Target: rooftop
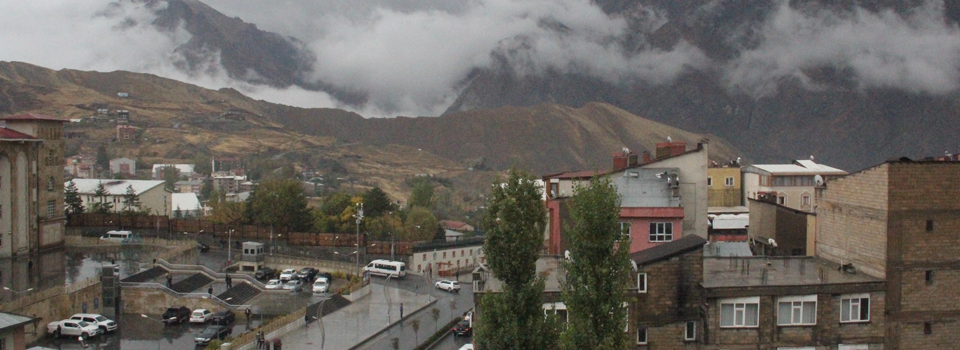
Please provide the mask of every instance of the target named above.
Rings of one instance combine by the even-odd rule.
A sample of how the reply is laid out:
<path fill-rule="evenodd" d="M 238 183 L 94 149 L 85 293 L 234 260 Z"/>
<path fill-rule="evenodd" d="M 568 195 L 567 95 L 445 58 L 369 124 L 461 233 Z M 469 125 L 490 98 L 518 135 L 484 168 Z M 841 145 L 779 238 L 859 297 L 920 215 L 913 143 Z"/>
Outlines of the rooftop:
<path fill-rule="evenodd" d="M 716 242 L 711 242 L 704 246 L 703 253 L 705 257 L 752 257 L 753 255 L 748 242 L 714 241 Z"/>
<path fill-rule="evenodd" d="M 4 127 L 0 127 L 0 140 L 9 141 L 43 141 L 30 135 L 26 134 L 10 129 Z"/>
<path fill-rule="evenodd" d="M 852 273 L 841 271 L 839 265 L 820 258 L 807 257 L 705 257 L 703 264 L 703 287 L 708 288 L 775 286 L 793 286 L 850 283 L 877 282 L 883 281 L 859 272 Z"/>
<path fill-rule="evenodd" d="M 98 186 L 102 183 L 108 195 L 125 195 L 129 186 L 132 186 L 135 193 L 140 194 L 164 183 L 164 181 L 156 180 L 128 180 L 106 179 L 72 179 L 80 194 L 94 194 Z"/>
<path fill-rule="evenodd" d="M 773 175 L 844 175 L 848 174 L 846 171 L 817 163 L 811 160 L 797 160 L 790 164 L 756 164 L 748 167 L 743 171 L 750 172 L 762 172 Z"/>
<path fill-rule="evenodd" d="M 190 211 L 203 209 L 202 208 L 200 201 L 195 193 L 172 193 L 171 198 L 171 207 L 173 210 Z"/>
<path fill-rule="evenodd" d="M 26 114 L 21 114 L 3 117 L 0 117 L 0 120 L 7 121 L 49 121 L 64 122 L 68 122 L 68 120 L 39 114 L 31 113 L 24 113 Z"/>
<path fill-rule="evenodd" d="M 749 218 L 749 214 L 721 214 L 714 217 L 712 221 L 712 227 L 715 229 L 744 229 L 748 227 L 750 221 Z"/>
<path fill-rule="evenodd" d="M 636 252 L 630 254 L 630 258 L 638 265 L 644 265 L 666 259 L 684 253 L 699 249 L 708 242 L 700 237 L 692 234 L 682 238 L 663 244 Z"/>
<path fill-rule="evenodd" d="M 33 318 L 8 313 L 4 313 L 0 312 L 0 330 L 24 325 L 33 321 Z"/>

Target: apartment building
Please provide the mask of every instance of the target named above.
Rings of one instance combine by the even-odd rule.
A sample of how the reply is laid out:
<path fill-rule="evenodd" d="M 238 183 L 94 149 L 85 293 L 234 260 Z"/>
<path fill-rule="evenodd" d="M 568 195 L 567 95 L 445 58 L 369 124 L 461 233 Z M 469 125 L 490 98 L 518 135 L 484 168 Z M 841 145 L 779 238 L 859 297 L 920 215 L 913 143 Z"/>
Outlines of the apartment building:
<path fill-rule="evenodd" d="M 743 170 L 743 195 L 745 199 L 760 199 L 767 196 L 773 197 L 776 203 L 794 209 L 813 212 L 816 207 L 815 188 L 832 179 L 847 175 L 846 171 L 816 163 L 812 160 L 797 160 L 790 164 L 760 164 L 747 166 Z"/>

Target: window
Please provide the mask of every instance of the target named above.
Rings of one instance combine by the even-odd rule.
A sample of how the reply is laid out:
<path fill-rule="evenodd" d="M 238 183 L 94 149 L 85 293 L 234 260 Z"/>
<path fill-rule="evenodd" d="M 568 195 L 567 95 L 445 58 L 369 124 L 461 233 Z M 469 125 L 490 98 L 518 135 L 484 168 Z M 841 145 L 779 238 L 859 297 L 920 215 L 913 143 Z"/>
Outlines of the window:
<path fill-rule="evenodd" d="M 650 223 L 650 233 L 649 242 L 667 242 L 672 241 L 673 236 L 672 233 L 672 223 L 668 222 L 664 223 Z"/>
<path fill-rule="evenodd" d="M 55 189 L 55 181 L 53 177 L 48 178 L 47 189 L 49 191 L 54 191 Z"/>
<path fill-rule="evenodd" d="M 639 345 L 643 345 L 647 344 L 647 328 L 645 327 L 638 327 L 637 332 L 637 344 Z"/>
<path fill-rule="evenodd" d="M 934 221 L 932 220 L 926 220 L 926 231 L 928 232 L 932 232 L 934 228 Z"/>
<path fill-rule="evenodd" d="M 725 180 L 725 186 L 730 187 L 734 186 L 734 177 L 726 177 Z"/>
<path fill-rule="evenodd" d="M 811 199 L 810 195 L 806 194 L 804 194 L 801 198 L 801 205 L 804 206 L 809 206 L 811 205 L 810 200 Z"/>
<path fill-rule="evenodd" d="M 456 256 L 456 251 L 454 251 L 456 250 L 452 251 L 452 257 L 455 258 Z"/>
<path fill-rule="evenodd" d="M 629 238 L 630 236 L 631 223 L 629 222 L 620 222 L 620 232 L 623 237 L 621 238 Z"/>
<path fill-rule="evenodd" d="M 925 273 L 925 280 L 928 285 L 932 284 L 933 283 L 934 275 L 933 277 L 934 273 L 932 270 L 927 270 Z"/>
<path fill-rule="evenodd" d="M 806 325 L 812 325 L 816 324 L 816 305 L 817 295 L 809 295 L 807 296 L 795 296 L 779 298 L 778 307 L 778 325 L 783 326 Z"/>
<path fill-rule="evenodd" d="M 550 193 L 549 193 L 551 197 L 555 197 L 558 195 L 559 191 L 559 183 L 550 183 Z"/>
<path fill-rule="evenodd" d="M 637 276 L 637 288 L 639 293 L 646 293 L 647 291 L 647 274 L 645 273 L 639 273 Z"/>
<path fill-rule="evenodd" d="M 446 259 L 447 255 L 447 253 L 445 252 L 443 252 L 443 259 Z"/>
<path fill-rule="evenodd" d="M 563 302 L 557 302 L 555 303 L 544 303 L 542 307 L 543 307 L 545 316 L 553 314 L 557 315 L 559 319 L 563 322 L 568 322 L 568 317 L 567 308 Z"/>
<path fill-rule="evenodd" d="M 869 294 L 850 294 L 841 296 L 841 305 L 840 322 L 868 322 L 869 320 L 870 301 Z"/>
<path fill-rule="evenodd" d="M 929 322 L 925 322 L 924 325 L 923 332 L 925 335 L 929 335 L 932 334 L 932 324 Z"/>
<path fill-rule="evenodd" d="M 708 186 L 712 186 L 712 177 L 708 177 L 707 180 L 707 184 Z"/>
<path fill-rule="evenodd" d="M 724 299 L 720 301 L 720 326 L 724 328 L 741 327 L 758 327 L 759 315 L 759 297 L 747 297 L 743 298 Z"/>
<path fill-rule="evenodd" d="M 684 339 L 687 341 L 691 341 L 696 340 L 696 322 L 694 321 L 689 321 L 686 323 L 685 334 Z"/>
<path fill-rule="evenodd" d="M 781 193 L 782 194 L 779 194 L 777 199 L 777 203 L 781 205 L 785 205 L 786 197 L 786 195 Z"/>
<path fill-rule="evenodd" d="M 54 200 L 49 200 L 51 201 L 47 201 L 47 218 L 50 218 L 55 217 L 56 213 L 56 201 Z"/>

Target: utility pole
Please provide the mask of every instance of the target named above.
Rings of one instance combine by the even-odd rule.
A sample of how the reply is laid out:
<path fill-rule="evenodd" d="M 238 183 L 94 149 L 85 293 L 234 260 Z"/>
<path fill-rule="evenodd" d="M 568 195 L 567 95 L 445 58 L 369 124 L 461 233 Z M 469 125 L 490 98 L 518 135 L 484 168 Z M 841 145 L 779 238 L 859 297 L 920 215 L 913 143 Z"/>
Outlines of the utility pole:
<path fill-rule="evenodd" d="M 359 242 L 360 244 L 359 235 L 359 230 L 363 217 L 363 202 L 358 203 L 359 208 L 357 213 L 355 214 L 356 222 L 356 240 L 357 244 L 356 259 L 356 269 L 358 277 L 360 277 L 360 268 L 359 264 L 360 250 Z"/>

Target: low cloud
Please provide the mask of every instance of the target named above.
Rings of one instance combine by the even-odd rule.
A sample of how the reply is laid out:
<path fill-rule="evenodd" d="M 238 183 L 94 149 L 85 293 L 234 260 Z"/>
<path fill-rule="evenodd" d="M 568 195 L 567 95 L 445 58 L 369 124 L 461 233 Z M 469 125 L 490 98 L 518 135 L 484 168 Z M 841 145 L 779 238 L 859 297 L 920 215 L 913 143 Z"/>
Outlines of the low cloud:
<path fill-rule="evenodd" d="M 762 41 L 758 47 L 743 51 L 739 57 L 721 68 L 728 86 L 758 97 L 775 94 L 777 82 L 784 77 L 793 77 L 812 85 L 802 71 L 806 68 L 829 67 L 852 73 L 858 88 L 897 88 L 919 93 L 942 94 L 956 91 L 960 82 L 960 30 L 954 25 L 945 23 L 943 1 L 929 1 L 903 15 L 888 10 L 877 13 L 858 8 L 848 12 L 840 12 L 823 9 L 793 9 L 784 0 L 777 9 L 761 26 Z"/>

